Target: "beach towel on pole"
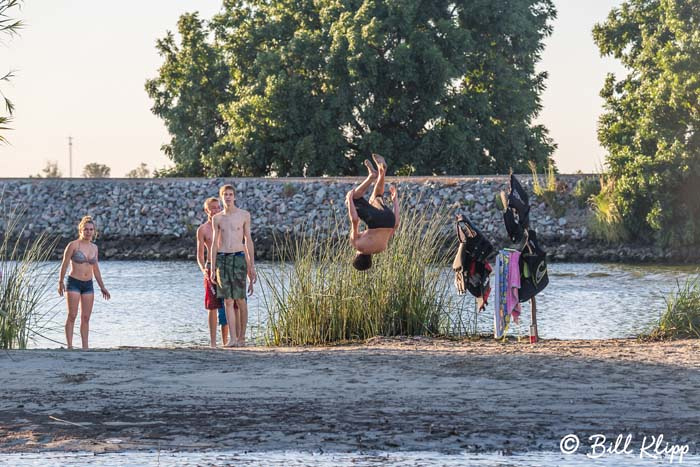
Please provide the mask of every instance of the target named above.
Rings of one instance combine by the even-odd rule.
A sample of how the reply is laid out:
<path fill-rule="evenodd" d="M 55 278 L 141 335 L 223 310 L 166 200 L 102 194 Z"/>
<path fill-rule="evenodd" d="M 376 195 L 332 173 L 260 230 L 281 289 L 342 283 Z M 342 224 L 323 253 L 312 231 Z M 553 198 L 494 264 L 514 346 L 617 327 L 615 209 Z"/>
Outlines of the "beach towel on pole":
<path fill-rule="evenodd" d="M 519 261 L 521 280 L 521 286 L 518 293 L 519 300 L 521 303 L 529 300 L 544 289 L 548 284 L 546 253 L 540 246 L 534 230 L 530 228 L 529 222 L 530 218 L 529 196 L 515 176 L 511 174 L 509 180 L 509 193 L 501 192 L 501 198 L 504 210 L 503 214 L 504 222 L 508 236 L 512 242 L 518 244 L 517 249 L 521 254 Z"/>

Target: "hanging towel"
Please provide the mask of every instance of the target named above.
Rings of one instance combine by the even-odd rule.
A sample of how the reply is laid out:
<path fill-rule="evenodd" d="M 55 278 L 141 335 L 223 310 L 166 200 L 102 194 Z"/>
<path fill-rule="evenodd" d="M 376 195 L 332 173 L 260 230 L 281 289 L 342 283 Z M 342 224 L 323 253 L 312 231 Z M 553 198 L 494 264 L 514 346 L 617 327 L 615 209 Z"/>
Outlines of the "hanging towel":
<path fill-rule="evenodd" d="M 507 275 L 506 309 L 506 314 L 511 316 L 514 322 L 518 324 L 521 311 L 521 306 L 519 302 L 520 276 L 519 262 L 521 253 L 518 251 L 512 251 L 509 256 L 509 264 L 510 266 Z"/>

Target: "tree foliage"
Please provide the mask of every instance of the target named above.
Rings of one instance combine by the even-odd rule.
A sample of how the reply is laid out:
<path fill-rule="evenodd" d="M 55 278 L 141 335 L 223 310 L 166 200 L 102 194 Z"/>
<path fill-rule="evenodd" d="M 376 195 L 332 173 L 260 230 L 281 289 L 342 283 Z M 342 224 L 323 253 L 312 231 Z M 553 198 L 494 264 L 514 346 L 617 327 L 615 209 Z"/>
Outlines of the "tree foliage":
<path fill-rule="evenodd" d="M 89 163 L 84 167 L 83 172 L 83 177 L 88 178 L 107 178 L 110 176 L 111 168 L 103 164 L 97 163 Z"/>
<path fill-rule="evenodd" d="M 182 15 L 178 22 L 178 32 L 181 38 L 181 45 L 177 44 L 174 35 L 169 31 L 164 39 L 157 41 L 157 50 L 164 60 L 157 77 L 146 82 L 146 91 L 154 102 L 152 112 L 163 119 L 172 138 L 170 143 L 163 146 L 163 151 L 176 164 L 172 169 L 159 171 L 158 176 L 199 176 L 205 174 L 202 159 L 208 156 L 214 145 L 226 132 L 227 126 L 219 110 L 219 105 L 230 100 L 228 88 L 230 71 L 214 46 L 208 42 L 209 31 L 196 13 Z"/>
<path fill-rule="evenodd" d="M 139 166 L 133 169 L 126 174 L 126 178 L 150 178 L 150 171 L 148 168 L 146 163 L 140 163 Z"/>
<path fill-rule="evenodd" d="M 12 36 L 18 33 L 16 32 L 23 27 L 22 21 L 13 18 L 10 12 L 15 8 L 19 8 L 21 4 L 20 0 L 0 0 L 0 35 L 5 35 Z M 0 115 L 0 132 L 11 129 L 6 126 L 10 123 L 12 115 L 14 111 L 14 106 L 11 100 L 5 96 L 0 88 L 0 97 L 4 103 L 6 115 Z M 0 82 L 9 82 L 14 75 L 12 71 L 6 71 L 0 78 Z M 0 143 L 7 142 L 6 138 L 0 134 Z"/>
<path fill-rule="evenodd" d="M 627 0 L 618 8 L 613 9 L 605 22 L 594 27 L 594 38 L 602 54 L 614 56 L 629 69 L 629 74 L 619 80 L 610 73 L 600 94 L 605 100 L 605 111 L 599 122 L 599 139 L 608 152 L 607 163 L 615 182 L 615 199 L 628 230 L 641 238 L 654 238 L 664 244 L 687 244 L 700 242 L 700 36 L 698 26 L 700 22 L 700 0 Z"/>
<path fill-rule="evenodd" d="M 531 159 L 541 168 L 548 166 L 554 146 L 543 126 L 531 124 L 540 109 L 540 97 L 547 74 L 534 71 L 555 13 L 552 0 L 472 0 L 468 1 L 370 0 L 256 0 L 248 1 L 226 0 L 222 10 L 206 27 L 193 15 L 184 15 L 178 24 L 183 45 L 176 47 L 171 33 L 157 45 L 166 59 L 158 77 L 146 86 L 156 101 L 154 112 L 164 117 L 173 139 L 168 149 L 178 173 L 216 175 L 318 175 L 356 174 L 369 154 L 378 151 L 391 161 L 391 169 L 415 174 L 504 173 L 511 168 L 523 172 Z M 203 145 L 178 146 L 190 133 L 210 136 Z M 196 121 L 197 112 L 207 113 L 208 118 Z M 206 30 L 214 34 L 208 43 Z M 219 80 L 226 70 L 226 80 Z"/>
<path fill-rule="evenodd" d="M 62 173 L 58 167 L 58 162 L 54 160 L 52 161 L 47 161 L 45 166 L 42 170 L 42 174 L 30 175 L 30 178 L 58 178 L 62 177 Z"/>

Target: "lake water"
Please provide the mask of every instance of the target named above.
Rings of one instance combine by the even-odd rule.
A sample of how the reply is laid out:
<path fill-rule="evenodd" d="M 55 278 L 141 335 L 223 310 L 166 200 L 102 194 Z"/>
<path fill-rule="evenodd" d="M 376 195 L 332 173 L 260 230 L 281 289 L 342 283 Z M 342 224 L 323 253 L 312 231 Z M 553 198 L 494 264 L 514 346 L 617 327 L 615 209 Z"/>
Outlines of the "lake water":
<path fill-rule="evenodd" d="M 16 467 L 42 466 L 57 466 L 68 467 L 89 465 L 105 467 L 188 466 L 237 466 L 293 467 L 302 466 L 337 467 L 377 467 L 381 466 L 420 467 L 442 466 L 447 467 L 535 467 L 546 466 L 569 467 L 608 466 L 631 467 L 648 467 L 666 465 L 697 465 L 700 460 L 697 456 L 684 456 L 681 463 L 679 457 L 654 459 L 646 457 L 640 460 L 639 455 L 612 455 L 595 459 L 589 458 L 582 454 L 566 456 L 560 453 L 537 452 L 508 455 L 496 454 L 444 454 L 432 452 L 406 452 L 361 454 L 355 453 L 254 452 L 174 452 L 162 451 L 158 452 L 125 452 L 100 454 L 51 452 L 36 454 L 20 454 L 0 455 L 0 460 Z"/>
<path fill-rule="evenodd" d="M 664 266 L 601 264 L 555 263 L 549 266 L 550 284 L 536 299 L 539 337 L 551 339 L 598 339 L 634 336 L 654 323 L 665 308 L 665 298 L 689 277 L 694 277 L 697 268 Z M 113 298 L 107 302 L 96 295 L 94 311 L 91 319 L 90 346 L 100 348 L 127 346 L 156 347 L 179 347 L 208 344 L 207 314 L 203 308 L 203 277 L 194 262 L 105 261 L 100 264 L 104 280 Z M 47 316 L 46 327 L 30 346 L 36 348 L 58 348 L 64 341 L 65 300 L 52 291 L 43 309 Z M 260 336 L 267 317 L 259 282 L 255 294 L 249 298 L 249 336 Z M 493 308 L 490 306 L 475 319 L 477 330 L 482 333 L 493 332 Z M 521 324 L 510 326 L 510 335 L 528 335 L 530 315 L 528 304 L 524 304 Z M 271 272 L 273 264 L 261 262 L 257 266 L 260 273 Z M 472 297 L 465 297 L 468 317 L 473 316 Z M 80 344 L 78 325 L 76 321 L 75 342 Z M 444 274 L 452 275 L 447 267 Z"/>

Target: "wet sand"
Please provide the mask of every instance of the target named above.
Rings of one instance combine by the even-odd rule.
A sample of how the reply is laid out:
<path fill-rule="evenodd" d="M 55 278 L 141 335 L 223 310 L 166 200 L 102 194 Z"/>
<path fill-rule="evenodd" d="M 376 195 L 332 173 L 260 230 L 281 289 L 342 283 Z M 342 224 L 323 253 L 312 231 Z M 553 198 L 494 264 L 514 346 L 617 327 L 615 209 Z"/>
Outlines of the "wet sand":
<path fill-rule="evenodd" d="M 689 445 L 691 453 L 697 453 L 700 436 L 700 341 L 642 343 L 635 340 L 549 341 L 534 344 L 485 340 L 461 342 L 420 338 L 372 339 L 364 344 L 317 348 L 252 348 L 229 350 L 131 348 L 83 351 L 50 350 L 0 351 L 0 452 L 33 452 L 45 450 L 83 450 L 96 452 L 161 448 L 186 451 L 214 450 L 362 452 L 373 451 L 558 451 L 561 437 L 572 432 L 583 438 L 600 432 L 610 438 L 629 433 L 637 437 L 663 434 L 666 441 Z"/>

